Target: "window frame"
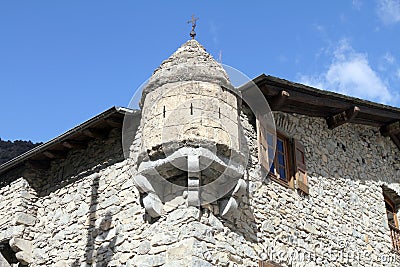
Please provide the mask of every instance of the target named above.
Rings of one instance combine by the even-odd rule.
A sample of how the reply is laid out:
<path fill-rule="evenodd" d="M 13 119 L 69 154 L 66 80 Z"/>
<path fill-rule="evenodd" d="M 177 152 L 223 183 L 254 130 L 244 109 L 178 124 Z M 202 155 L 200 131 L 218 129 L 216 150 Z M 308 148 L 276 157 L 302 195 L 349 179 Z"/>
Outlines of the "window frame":
<path fill-rule="evenodd" d="M 275 262 L 269 261 L 259 260 L 258 262 L 258 266 L 261 267 L 281 267 L 281 265 Z"/>
<path fill-rule="evenodd" d="M 292 162 L 291 157 L 292 151 L 291 146 L 291 142 L 290 138 L 285 135 L 281 132 L 277 130 L 276 137 L 276 142 L 275 153 L 273 161 L 274 163 L 274 172 L 271 172 L 271 168 L 268 172 L 268 176 L 273 180 L 285 186 L 290 188 L 294 188 L 294 185 L 292 171 Z M 285 174 L 286 178 L 282 179 L 280 176 L 279 171 L 279 167 L 283 165 L 279 165 L 279 160 L 278 153 L 279 155 L 278 146 L 278 140 L 279 140 L 283 141 L 284 159 L 285 166 L 284 167 Z"/>
<path fill-rule="evenodd" d="M 259 120 L 259 116 L 256 116 L 257 139 L 258 149 L 258 159 L 260 164 L 265 171 L 268 172 L 267 176 L 272 180 L 288 188 L 297 189 L 306 195 L 309 195 L 309 186 L 307 174 L 306 161 L 307 161 L 304 147 L 299 140 L 290 137 L 281 131 L 276 130 L 276 135 L 270 132 L 266 126 Z M 285 160 L 285 171 L 286 179 L 281 179 L 278 174 L 280 169 L 275 167 L 279 165 L 278 148 L 278 139 L 283 140 L 283 144 Z M 267 169 L 266 166 L 269 166 L 269 157 L 268 148 L 270 147 L 268 143 L 268 134 L 272 134 L 274 138 L 273 141 L 275 144 L 275 152 L 273 161 L 274 165 L 274 173 L 271 172 L 271 168 Z M 300 163 L 297 158 L 297 150 L 302 153 L 302 159 Z M 264 151 L 265 156 L 261 155 Z M 266 133 L 266 137 L 262 136 Z M 303 176 L 300 176 L 302 172 Z"/>
<path fill-rule="evenodd" d="M 287 135 L 280 131 L 276 130 L 276 135 L 273 134 L 262 124 L 257 115 L 256 120 L 257 135 L 258 153 L 258 158 L 261 165 L 268 173 L 267 176 L 272 180 L 288 188 L 294 188 L 294 183 L 293 166 L 294 162 L 293 161 L 292 140 Z M 277 154 L 278 152 L 277 145 L 279 139 L 283 140 L 284 142 L 283 146 L 285 154 L 285 171 L 286 179 L 281 179 L 279 175 L 276 174 L 280 172 L 276 168 L 278 162 L 278 158 Z M 273 160 L 274 166 L 274 173 L 272 173 L 270 169 L 266 170 L 265 164 L 269 165 L 269 159 L 270 161 L 268 150 L 269 146 L 267 135 L 264 138 L 262 129 L 264 127 L 265 133 L 269 133 L 273 135 L 273 141 L 275 144 L 275 152 Z M 266 157 L 263 157 L 262 154 L 261 146 L 263 147 L 266 153 Z"/>
<path fill-rule="evenodd" d="M 393 219 L 395 224 L 392 226 L 395 226 L 398 230 L 399 226 L 399 222 L 397 217 L 396 208 L 396 207 L 392 200 L 385 194 L 383 194 L 384 198 L 386 214 L 388 220 L 388 224 L 389 222 L 390 224 L 388 215 L 389 211 L 393 216 Z M 386 206 L 386 204 L 392 208 L 392 211 L 388 210 Z"/>

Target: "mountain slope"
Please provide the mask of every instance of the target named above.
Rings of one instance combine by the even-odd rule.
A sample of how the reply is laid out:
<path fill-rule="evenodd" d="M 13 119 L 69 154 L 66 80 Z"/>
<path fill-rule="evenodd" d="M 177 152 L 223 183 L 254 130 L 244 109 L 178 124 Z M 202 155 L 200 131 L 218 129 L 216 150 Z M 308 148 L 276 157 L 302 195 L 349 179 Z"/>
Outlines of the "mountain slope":
<path fill-rule="evenodd" d="M 0 138 L 0 164 L 4 163 L 13 158 L 37 146 L 41 144 L 42 143 L 32 143 L 31 141 L 27 141 L 17 140 L 13 142 L 9 141 L 5 141 Z"/>

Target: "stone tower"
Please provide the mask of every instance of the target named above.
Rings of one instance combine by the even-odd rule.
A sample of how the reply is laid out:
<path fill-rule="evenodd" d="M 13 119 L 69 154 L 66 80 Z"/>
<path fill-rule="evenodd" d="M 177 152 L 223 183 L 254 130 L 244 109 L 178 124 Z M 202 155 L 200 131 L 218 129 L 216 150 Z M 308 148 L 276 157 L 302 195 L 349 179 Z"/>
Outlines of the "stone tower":
<path fill-rule="evenodd" d="M 184 198 L 187 205 L 200 207 L 205 205 L 212 206 L 222 215 L 226 215 L 234 210 L 237 204 L 232 194 L 238 196 L 246 186 L 242 178 L 245 167 L 245 153 L 242 152 L 238 105 L 239 100 L 236 89 L 232 85 L 227 74 L 220 64 L 210 55 L 198 41 L 192 39 L 185 43 L 156 69 L 143 90 L 140 105 L 142 109 L 141 127 L 142 131 L 142 142 L 138 165 L 138 174 L 135 178 L 136 183 L 144 195 L 143 202 L 147 212 L 153 217 L 157 217 L 162 214 L 164 205 L 178 197 Z"/>

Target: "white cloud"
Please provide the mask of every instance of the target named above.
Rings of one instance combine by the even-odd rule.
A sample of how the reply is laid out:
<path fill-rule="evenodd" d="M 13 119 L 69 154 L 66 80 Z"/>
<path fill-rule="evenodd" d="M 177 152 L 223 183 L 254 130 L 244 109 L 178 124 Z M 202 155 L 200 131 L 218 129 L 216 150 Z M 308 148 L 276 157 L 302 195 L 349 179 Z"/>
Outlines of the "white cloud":
<path fill-rule="evenodd" d="M 379 63 L 377 67 L 378 67 L 379 71 L 384 72 L 386 72 L 396 66 L 396 58 L 390 52 L 387 52 L 379 59 Z"/>
<path fill-rule="evenodd" d="M 386 24 L 392 24 L 400 22 L 400 0 L 378 0 L 378 2 L 377 13 L 380 19 Z"/>
<path fill-rule="evenodd" d="M 346 40 L 342 40 L 334 51 L 333 54 L 333 59 L 326 72 L 324 72 L 314 76 L 304 75 L 300 75 L 300 82 L 308 85 L 327 90 L 331 90 L 339 93 L 386 104 L 394 102 L 394 97 L 390 92 L 386 84 L 372 68 L 370 65 L 366 54 L 356 52 L 349 44 Z"/>
<path fill-rule="evenodd" d="M 385 63 L 392 64 L 395 62 L 395 57 L 389 52 L 388 52 L 384 55 L 383 59 L 387 62 Z"/>

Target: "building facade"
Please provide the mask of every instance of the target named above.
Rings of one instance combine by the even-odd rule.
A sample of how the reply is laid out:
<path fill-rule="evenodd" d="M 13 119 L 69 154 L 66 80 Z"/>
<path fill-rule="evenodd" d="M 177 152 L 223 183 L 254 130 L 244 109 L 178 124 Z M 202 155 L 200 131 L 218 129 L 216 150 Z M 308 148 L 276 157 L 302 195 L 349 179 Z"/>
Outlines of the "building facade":
<path fill-rule="evenodd" d="M 400 232 L 396 213 L 400 203 L 399 109 L 316 89 L 263 74 L 240 88 L 234 88 L 222 66 L 214 60 L 196 40 L 189 40 L 157 69 L 143 90 L 139 110 L 113 107 L 56 138 L 0 166 L 0 266 L 321 266 L 400 266 Z M 263 99 L 252 98 L 254 91 L 259 92 Z M 268 107 L 260 107 L 264 100 Z"/>

